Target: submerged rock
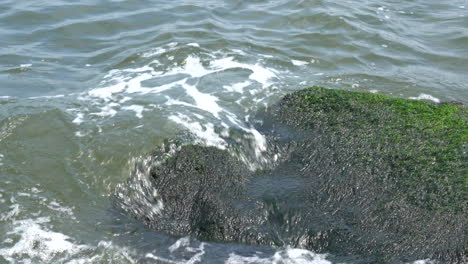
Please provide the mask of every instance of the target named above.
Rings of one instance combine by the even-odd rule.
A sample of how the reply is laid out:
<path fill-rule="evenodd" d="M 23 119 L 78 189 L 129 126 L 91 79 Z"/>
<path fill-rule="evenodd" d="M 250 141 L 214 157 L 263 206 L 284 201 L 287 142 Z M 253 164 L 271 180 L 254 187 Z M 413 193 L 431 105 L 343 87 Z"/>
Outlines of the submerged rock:
<path fill-rule="evenodd" d="M 419 259 L 430 258 L 459 263 L 466 261 L 467 245 L 466 237 L 467 187 L 467 110 L 462 104 L 436 104 L 372 94 L 312 87 L 286 96 L 263 116 L 262 132 L 270 136 L 270 145 L 282 150 L 282 161 L 276 168 L 252 172 L 229 151 L 197 145 L 184 145 L 169 156 L 155 155 L 158 162 L 149 168 L 148 175 L 151 185 L 157 193 L 159 208 L 157 213 L 145 214 L 143 210 L 133 210 L 135 216 L 152 228 L 173 235 L 190 235 L 203 240 L 233 242 L 274 246 L 291 246 L 344 256 L 365 256 L 367 263 L 397 263 Z"/>

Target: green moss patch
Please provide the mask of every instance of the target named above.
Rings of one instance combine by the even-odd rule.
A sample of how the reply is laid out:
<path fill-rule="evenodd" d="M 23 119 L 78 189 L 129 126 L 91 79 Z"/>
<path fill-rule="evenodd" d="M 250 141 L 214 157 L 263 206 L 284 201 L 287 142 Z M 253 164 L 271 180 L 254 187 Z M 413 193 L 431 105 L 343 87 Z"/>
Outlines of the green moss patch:
<path fill-rule="evenodd" d="M 336 90 L 319 87 L 313 87 L 284 96 L 275 114 L 283 122 L 308 131 L 312 130 L 331 135 L 346 148 L 354 148 L 356 160 L 370 161 L 380 160 L 373 165 L 371 161 L 368 166 L 388 166 L 391 171 L 389 180 L 398 182 L 398 188 L 404 188 L 405 199 L 421 207 L 440 210 L 460 210 L 467 207 L 466 201 L 468 186 L 467 156 L 468 128 L 467 124 L 468 112 L 465 106 L 458 104 L 436 104 L 429 102 L 390 97 L 383 95 L 342 90 Z"/>

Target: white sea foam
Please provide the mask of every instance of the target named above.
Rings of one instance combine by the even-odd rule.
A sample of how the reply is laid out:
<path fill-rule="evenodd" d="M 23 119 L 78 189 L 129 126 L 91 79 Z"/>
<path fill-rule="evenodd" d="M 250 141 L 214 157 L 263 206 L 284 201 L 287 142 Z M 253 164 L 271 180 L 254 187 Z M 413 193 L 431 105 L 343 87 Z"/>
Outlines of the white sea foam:
<path fill-rule="evenodd" d="M 50 209 L 55 211 L 61 213 L 68 215 L 71 219 L 76 220 L 73 211 L 74 208 L 72 207 L 65 206 L 61 204 L 57 201 L 55 200 L 53 200 L 48 203 L 46 203 L 46 206 Z"/>
<path fill-rule="evenodd" d="M 135 112 L 136 117 L 138 118 L 142 118 L 143 116 L 144 107 L 139 105 L 133 105 L 129 106 L 126 106 L 121 109 L 128 110 Z"/>
<path fill-rule="evenodd" d="M 0 214 L 0 220 L 3 221 L 11 220 L 20 213 L 20 205 L 16 203 L 13 204 L 8 207 L 12 210 Z"/>
<path fill-rule="evenodd" d="M 71 264 L 83 264 L 106 263 L 138 263 L 138 253 L 128 247 L 116 245 L 111 241 L 99 241 L 97 246 L 88 246 L 87 251 L 92 252 L 87 254 L 92 256 L 86 257 L 82 257 L 80 253 L 72 256 L 64 263 Z"/>
<path fill-rule="evenodd" d="M 76 117 L 75 118 L 72 122 L 79 125 L 80 124 L 84 121 L 83 120 L 84 114 L 82 113 L 77 113 Z"/>
<path fill-rule="evenodd" d="M 28 97 L 28 99 L 47 99 L 62 98 L 66 96 L 62 94 L 60 94 L 58 95 L 46 96 L 45 96 Z"/>
<path fill-rule="evenodd" d="M 204 124 L 199 123 L 201 122 L 193 121 L 189 116 L 179 113 L 176 115 L 170 115 L 169 119 L 183 126 L 188 129 L 192 133 L 197 136 L 196 140 L 209 146 L 214 146 L 224 150 L 228 146 L 225 140 L 221 138 L 219 134 L 215 132 L 214 125 L 210 123 Z"/>
<path fill-rule="evenodd" d="M 271 85 L 271 79 L 277 77 L 276 70 L 269 68 L 263 66 L 258 63 L 254 65 L 236 62 L 233 57 L 229 57 L 220 59 L 211 62 L 210 65 L 219 71 L 225 70 L 231 68 L 236 68 L 247 69 L 253 72 L 249 75 L 249 79 L 253 80 L 263 85 L 263 87 L 267 87 Z"/>
<path fill-rule="evenodd" d="M 291 61 L 293 65 L 298 66 L 303 66 L 308 64 L 308 62 L 300 60 L 296 60 L 292 59 Z"/>
<path fill-rule="evenodd" d="M 246 80 L 246 81 L 240 83 L 236 83 L 232 85 L 224 85 L 223 88 L 228 91 L 230 92 L 243 93 L 245 88 L 252 84 L 250 81 Z"/>
<path fill-rule="evenodd" d="M 229 255 L 229 259 L 224 264 L 285 264 L 332 264 L 332 262 L 326 260 L 327 254 L 317 254 L 307 250 L 303 249 L 288 248 L 277 252 L 272 256 L 262 258 L 257 255 L 251 256 L 242 256 L 232 253 Z"/>
<path fill-rule="evenodd" d="M 408 264 L 435 264 L 435 262 L 429 259 L 425 259 L 423 260 L 419 260 L 409 263 L 405 263 Z"/>
<path fill-rule="evenodd" d="M 190 246 L 191 241 L 189 237 L 182 237 L 176 241 L 173 245 L 171 245 L 168 249 L 172 255 L 178 251 L 182 251 L 185 259 L 183 260 L 171 260 L 164 258 L 158 256 L 151 253 L 147 253 L 145 257 L 148 258 L 158 260 L 169 263 L 185 264 L 189 264 L 202 263 L 202 257 L 205 253 L 205 249 L 206 243 L 199 243 L 199 247 L 194 247 Z M 186 256 L 190 256 L 189 260 Z"/>
<path fill-rule="evenodd" d="M 263 159 L 262 154 L 266 149 L 266 139 L 244 119 L 244 114 L 266 104 L 265 98 L 274 95 L 273 79 L 278 78 L 278 71 L 264 66 L 262 60 L 252 63 L 241 62 L 232 57 L 223 57 L 223 53 L 204 54 L 204 58 L 194 54 L 188 55 L 182 63 L 175 63 L 171 65 L 154 64 L 162 54 L 173 51 L 179 47 L 178 43 L 171 43 L 140 55 L 153 61 L 145 65 L 128 68 L 110 70 L 103 78 L 99 86 L 80 95 L 79 99 L 84 102 L 89 102 L 88 106 L 81 109 L 68 109 L 70 113 L 75 114 L 74 123 L 80 125 L 91 120 L 97 122 L 101 119 L 113 118 L 123 111 L 133 111 L 137 118 L 142 118 L 145 112 L 157 109 L 166 109 L 179 104 L 177 111 L 171 111 L 166 118 L 186 129 L 197 138 L 194 141 L 223 149 L 229 146 L 225 139 L 230 135 L 229 129 L 240 129 L 246 133 L 244 138 L 253 152 L 254 157 L 242 157 L 245 162 L 251 164 L 255 163 L 253 158 L 259 160 Z M 212 92 L 199 85 L 202 77 L 216 74 L 221 83 L 223 73 L 235 69 L 243 74 L 248 73 L 248 77 L 232 83 L 219 84 L 223 89 Z M 235 111 L 231 108 L 232 104 L 223 104 L 221 92 L 239 93 L 239 97 L 235 102 Z M 93 131 L 88 129 L 74 132 L 77 137 L 84 137 Z M 173 97 L 173 91 L 177 89 L 177 95 L 181 95 L 180 90 L 184 92 L 183 96 Z M 252 98 L 251 103 L 245 104 L 245 98 Z M 152 97 L 159 103 L 152 103 Z M 198 47 L 193 42 L 189 46 Z M 196 111 L 184 108 L 196 109 Z M 210 55 L 208 59 L 205 55 Z"/>
<path fill-rule="evenodd" d="M 432 101 L 436 103 L 440 103 L 440 99 L 437 98 L 432 96 L 432 95 L 421 93 L 419 96 L 415 97 L 409 97 L 409 99 L 420 100 L 428 100 Z"/>
<path fill-rule="evenodd" d="M 210 113 L 217 118 L 219 118 L 219 114 L 224 110 L 217 104 L 218 98 L 212 95 L 200 92 L 196 87 L 196 86 L 189 85 L 187 84 L 183 84 L 182 87 L 186 90 L 187 94 L 191 96 L 195 101 L 196 105 L 196 107 L 200 109 Z"/>
<path fill-rule="evenodd" d="M 50 217 L 42 217 L 35 219 L 29 219 L 17 221 L 14 222 L 14 228 L 5 235 L 10 236 L 19 236 L 20 238 L 15 244 L 10 247 L 0 249 L 0 255 L 8 261 L 12 263 L 17 263 L 21 258 L 21 263 L 36 263 L 39 261 L 46 263 L 59 262 L 65 260 L 67 255 L 73 255 L 88 248 L 87 246 L 75 244 L 69 236 L 61 233 L 52 231 L 45 227 L 45 224 L 50 222 Z M 12 242 L 11 239 L 6 242 Z"/>

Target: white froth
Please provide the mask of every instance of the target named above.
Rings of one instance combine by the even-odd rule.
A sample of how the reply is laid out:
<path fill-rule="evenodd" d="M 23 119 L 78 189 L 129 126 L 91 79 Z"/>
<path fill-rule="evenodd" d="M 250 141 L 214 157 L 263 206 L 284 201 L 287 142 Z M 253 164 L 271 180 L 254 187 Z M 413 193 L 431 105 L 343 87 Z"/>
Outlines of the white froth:
<path fill-rule="evenodd" d="M 172 245 L 168 248 L 172 255 L 175 251 L 181 250 L 184 251 L 191 253 L 195 253 L 194 255 L 190 257 L 190 259 L 183 261 L 175 262 L 177 263 L 192 264 L 201 262 L 201 258 L 205 253 L 205 246 L 206 244 L 202 242 L 199 246 L 195 248 L 190 246 L 190 238 L 188 237 L 183 237 L 178 240 Z M 147 257 L 151 256 L 155 256 L 151 254 L 147 254 Z"/>
<path fill-rule="evenodd" d="M 58 202 L 55 200 L 50 201 L 46 206 L 50 209 L 60 213 L 63 213 L 69 216 L 73 219 L 76 220 L 76 219 L 73 212 L 74 207 L 69 207 L 62 205 Z"/>
<path fill-rule="evenodd" d="M 436 103 L 440 103 L 440 99 L 437 98 L 432 96 L 432 95 L 421 93 L 419 96 L 415 97 L 409 97 L 409 99 L 420 100 L 428 100 L 432 101 Z"/>
<path fill-rule="evenodd" d="M 122 79 L 122 82 L 118 82 L 117 84 L 110 86 L 101 88 L 97 88 L 89 91 L 88 94 L 93 97 L 97 97 L 105 100 L 108 101 L 111 99 L 113 94 L 119 93 L 125 90 L 127 86 L 126 82 Z"/>
<path fill-rule="evenodd" d="M 32 66 L 32 64 L 20 64 L 20 68 L 28 68 Z"/>
<path fill-rule="evenodd" d="M 171 253 L 173 253 L 173 252 L 181 247 L 187 247 L 190 243 L 190 238 L 188 237 L 185 237 L 178 239 L 175 243 L 168 248 Z"/>
<path fill-rule="evenodd" d="M 60 95 L 44 96 L 27 97 L 29 98 L 27 99 L 47 99 L 62 98 L 66 96 L 62 94 L 58 94 Z"/>
<path fill-rule="evenodd" d="M 200 92 L 195 86 L 190 85 L 186 84 L 181 85 L 186 91 L 188 95 L 190 95 L 195 101 L 197 109 L 198 108 L 211 113 L 217 118 L 219 118 L 219 114 L 224 110 L 217 104 L 218 98 L 212 95 Z"/>
<path fill-rule="evenodd" d="M 243 51 L 239 49 L 232 49 L 232 51 L 238 54 L 242 55 L 246 55 L 247 54 Z"/>
<path fill-rule="evenodd" d="M 130 105 L 132 106 L 127 106 L 122 108 L 123 110 L 127 110 L 134 111 L 136 116 L 136 117 L 141 119 L 143 116 L 144 107 L 139 105 Z"/>
<path fill-rule="evenodd" d="M 102 111 L 98 112 L 91 113 L 91 115 L 93 115 L 103 117 L 112 117 L 116 115 L 118 111 L 112 108 L 117 106 L 119 105 L 115 103 L 111 103 L 109 104 L 104 106 L 99 109 Z"/>
<path fill-rule="evenodd" d="M 0 214 L 0 220 L 3 221 L 11 220 L 12 219 L 19 214 L 20 210 L 20 208 L 19 204 L 16 203 L 8 207 L 11 209 L 11 210 L 2 214 Z"/>
<path fill-rule="evenodd" d="M 169 119 L 181 125 L 190 130 L 190 132 L 197 136 L 199 140 L 209 146 L 213 146 L 217 147 L 221 149 L 226 149 L 227 144 L 220 136 L 220 135 L 216 133 L 214 129 L 214 125 L 210 123 L 203 125 L 197 122 L 192 121 L 188 116 L 178 113 L 180 114 L 170 116 Z"/>
<path fill-rule="evenodd" d="M 254 139 L 254 146 L 255 154 L 257 158 L 261 158 L 262 156 L 262 152 L 266 151 L 267 147 L 267 142 L 265 137 L 261 134 L 254 128 L 248 128 L 250 129 L 245 129 L 246 132 L 248 132 L 252 134 Z"/>
<path fill-rule="evenodd" d="M 77 131 L 76 133 L 75 131 L 75 136 L 78 137 L 84 137 L 88 134 L 82 131 Z"/>
<path fill-rule="evenodd" d="M 233 57 L 228 57 L 221 59 L 215 60 L 210 63 L 210 65 L 219 71 L 231 68 L 238 68 L 247 69 L 253 72 L 249 75 L 249 79 L 253 80 L 259 83 L 264 87 L 267 87 L 271 85 L 270 80 L 276 77 L 275 70 L 264 67 L 258 63 L 254 65 L 247 64 L 236 62 Z"/>
<path fill-rule="evenodd" d="M 79 125 L 80 124 L 84 121 L 83 120 L 84 114 L 82 113 L 77 113 L 76 117 L 72 122 Z"/>
<path fill-rule="evenodd" d="M 122 104 L 126 102 L 131 100 L 133 98 L 126 96 L 118 101 L 120 102 L 118 103 Z"/>
<path fill-rule="evenodd" d="M 129 85 L 128 90 L 127 88 L 126 92 L 129 93 L 148 94 L 151 93 L 157 94 L 170 89 L 177 86 L 184 84 L 187 80 L 186 78 L 181 80 L 155 87 L 143 87 L 139 84 L 135 82 L 132 82 L 137 85 Z"/>
<path fill-rule="evenodd" d="M 173 68 L 166 72 L 157 72 L 151 67 L 147 65 L 143 67 L 119 70 L 111 70 L 104 78 L 103 84 L 112 83 L 109 85 L 93 89 L 87 92 L 84 96 L 80 96 L 80 100 L 99 99 L 105 104 L 100 107 L 100 112 L 89 113 L 92 115 L 104 117 L 114 117 L 118 112 L 118 107 L 132 99 L 128 94 L 146 94 L 151 93 L 158 94 L 172 88 L 181 86 L 186 90 L 187 94 L 193 98 L 196 104 L 192 106 L 211 113 L 218 118 L 223 109 L 217 104 L 218 98 L 210 94 L 200 92 L 196 86 L 187 84 L 187 78 L 182 79 L 174 82 L 153 87 L 147 87 L 143 85 L 144 81 L 159 77 L 171 76 L 180 74 L 184 74 L 188 75 L 192 78 L 199 78 L 209 74 L 223 71 L 227 69 L 236 68 L 246 69 L 252 71 L 248 78 L 259 83 L 264 87 L 269 86 L 272 78 L 276 77 L 275 71 L 264 67 L 259 64 L 252 65 L 234 61 L 233 57 L 229 57 L 215 60 L 205 67 L 198 56 L 188 56 L 185 61 L 183 66 Z M 247 80 L 230 86 L 224 86 L 225 89 L 235 92 L 242 93 L 245 87 L 249 86 L 251 82 Z M 140 112 L 141 108 L 135 108 L 135 106 L 125 106 L 120 109 L 127 110 L 136 110 L 137 117 L 141 117 Z M 73 122 L 80 124 L 84 118 L 83 113 L 79 113 Z M 174 46 L 174 43 L 167 46 Z"/>
<path fill-rule="evenodd" d="M 252 64 L 238 62 L 232 57 L 225 57 L 216 59 L 215 55 L 211 61 L 203 61 L 197 56 L 190 54 L 180 66 L 174 66 L 162 71 L 156 71 L 151 64 L 140 67 L 125 69 L 115 69 L 108 72 L 99 86 L 81 95 L 79 99 L 90 100 L 92 104 L 89 110 L 73 111 L 77 115 L 73 121 L 76 125 L 85 122 L 87 116 L 95 116 L 105 118 L 112 118 L 121 111 L 134 111 L 137 118 L 143 118 L 143 112 L 149 107 L 153 109 L 158 108 L 162 105 L 150 104 L 143 105 L 133 102 L 133 95 L 157 94 L 167 99 L 163 106 L 180 105 L 201 110 L 212 115 L 222 126 L 215 129 L 214 123 L 206 123 L 205 115 L 198 115 L 194 112 L 187 114 L 178 113 L 170 115 L 168 119 L 186 128 L 196 137 L 196 142 L 224 149 L 229 145 L 223 138 L 228 136 L 230 127 L 240 128 L 247 133 L 244 137 L 252 151 L 252 157 L 246 158 L 251 166 L 254 162 L 253 158 L 259 160 L 266 149 L 266 140 L 260 133 L 245 122 L 241 121 L 243 117 L 239 117 L 220 105 L 220 98 L 214 94 L 203 91 L 191 78 L 198 78 L 230 69 L 239 69 L 249 71 L 248 79 L 236 83 L 223 85 L 223 90 L 243 94 L 248 86 L 253 86 L 247 91 L 255 97 L 271 85 L 272 79 L 277 77 L 275 70 L 267 68 L 260 63 Z M 162 93 L 175 88 L 184 89 L 189 99 L 178 99 Z M 143 57 L 158 55 L 177 46 L 176 42 L 142 55 Z M 169 83 L 154 85 L 146 81 L 158 78 L 162 80 L 170 76 L 177 79 Z M 92 131 L 79 131 L 74 134 L 79 137 L 88 135 Z M 257 105 L 263 103 L 261 98 L 253 98 L 253 104 Z M 255 82 L 261 85 L 260 87 L 251 85 Z M 196 47 L 198 44 L 191 43 L 188 45 Z M 238 102 L 240 106 L 244 107 L 239 98 Z"/>
<path fill-rule="evenodd" d="M 190 76 L 194 78 L 198 78 L 209 74 L 214 72 L 213 70 L 209 70 L 204 67 L 201 62 L 199 57 L 193 56 L 188 56 L 184 62 L 184 64 L 182 67 L 178 67 L 173 69 L 169 72 L 168 71 L 167 75 L 184 74 L 190 75 Z"/>
<path fill-rule="evenodd" d="M 245 88 L 252 84 L 251 83 L 251 82 L 247 80 L 245 81 L 240 83 L 236 83 L 232 85 L 224 85 L 223 88 L 228 91 L 231 92 L 243 93 Z"/>
<path fill-rule="evenodd" d="M 435 264 L 435 262 L 429 259 L 425 259 L 423 260 L 419 260 L 409 263 L 406 264 Z"/>
<path fill-rule="evenodd" d="M 158 48 L 155 48 L 149 51 L 142 54 L 142 57 L 145 58 L 151 57 L 162 54 L 163 53 L 167 51 L 165 48 L 161 47 L 156 47 Z"/>
<path fill-rule="evenodd" d="M 34 219 L 28 219 L 14 222 L 15 228 L 6 234 L 9 235 L 20 236 L 20 238 L 14 245 L 9 248 L 1 248 L 0 253 L 5 259 L 11 262 L 17 261 L 19 257 L 26 263 L 31 263 L 32 258 L 33 259 L 39 260 L 51 264 L 55 257 L 63 257 L 63 255 L 72 255 L 89 247 L 82 245 L 77 245 L 72 242 L 70 237 L 61 233 L 51 231 L 42 226 L 46 223 L 50 222 L 50 218 L 46 217 L 41 218 Z"/>
<path fill-rule="evenodd" d="M 308 64 L 308 62 L 300 60 L 296 60 L 292 59 L 291 61 L 293 65 L 298 66 L 303 66 Z"/>
<path fill-rule="evenodd" d="M 224 264 L 332 264 L 332 262 L 326 260 L 326 254 L 317 254 L 307 250 L 303 249 L 288 248 L 277 252 L 272 257 L 262 258 L 256 255 L 247 257 L 238 255 L 234 253 L 229 254 L 229 259 Z"/>
<path fill-rule="evenodd" d="M 187 44 L 187 46 L 199 47 L 201 46 L 197 43 L 191 43 Z"/>

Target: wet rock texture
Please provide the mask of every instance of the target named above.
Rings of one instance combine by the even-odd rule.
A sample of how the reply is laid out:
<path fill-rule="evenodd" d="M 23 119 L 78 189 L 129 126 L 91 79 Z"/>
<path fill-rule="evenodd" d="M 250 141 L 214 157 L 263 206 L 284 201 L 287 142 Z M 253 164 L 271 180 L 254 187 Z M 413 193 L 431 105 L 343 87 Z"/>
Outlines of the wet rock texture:
<path fill-rule="evenodd" d="M 203 240 L 278 246 L 287 245 L 344 256 L 366 256 L 367 263 L 401 263 L 418 259 L 432 258 L 453 263 L 466 263 L 467 248 L 466 231 L 467 207 L 467 111 L 465 106 L 457 104 L 436 104 L 372 94 L 312 87 L 286 96 L 276 105 L 261 115 L 264 121 L 260 130 L 269 137 L 270 149 L 275 149 L 281 156 L 281 162 L 273 169 L 251 172 L 230 151 L 196 145 L 186 145 L 150 170 L 150 178 L 164 206 L 160 213 L 153 217 L 137 216 L 153 229 L 173 235 L 190 235 Z"/>

